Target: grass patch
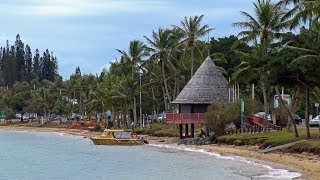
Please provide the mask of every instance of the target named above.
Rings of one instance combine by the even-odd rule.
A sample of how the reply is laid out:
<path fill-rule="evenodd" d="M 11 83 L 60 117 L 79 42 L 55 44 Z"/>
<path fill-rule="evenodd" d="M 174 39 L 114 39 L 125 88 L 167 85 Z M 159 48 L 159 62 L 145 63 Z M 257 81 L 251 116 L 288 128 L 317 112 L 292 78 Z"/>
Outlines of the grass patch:
<path fill-rule="evenodd" d="M 177 126 L 165 124 L 159 123 L 153 123 L 150 128 L 144 128 L 141 130 L 140 131 L 140 127 L 136 127 L 133 131 L 139 134 L 145 134 L 154 136 L 165 137 L 178 137 L 179 135 L 179 130 L 177 127 Z"/>
<path fill-rule="evenodd" d="M 299 129 L 299 137 L 296 138 L 294 135 L 294 132 L 287 132 L 286 130 L 274 132 L 261 133 L 251 134 L 242 134 L 224 135 L 217 138 L 216 142 L 220 143 L 238 145 L 257 145 L 261 148 L 265 148 L 269 146 L 272 147 L 304 139 L 306 139 L 306 134 L 305 129 Z M 297 153 L 305 152 L 317 154 L 320 154 L 320 140 L 317 139 L 318 133 L 318 129 L 310 129 L 311 139 L 307 142 L 299 143 L 287 149 L 287 151 L 294 152 L 299 152 Z"/>

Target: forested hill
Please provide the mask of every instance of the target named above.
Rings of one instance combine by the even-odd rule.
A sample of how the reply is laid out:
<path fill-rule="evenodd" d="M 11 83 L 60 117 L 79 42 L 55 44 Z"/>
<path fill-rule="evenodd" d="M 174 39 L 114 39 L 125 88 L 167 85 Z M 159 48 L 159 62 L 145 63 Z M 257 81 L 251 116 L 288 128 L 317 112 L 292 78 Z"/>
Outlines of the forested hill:
<path fill-rule="evenodd" d="M 0 47 L 0 86 L 7 86 L 11 87 L 16 81 L 25 81 L 30 82 L 35 80 L 40 81 L 46 79 L 52 82 L 57 74 L 58 68 L 58 61 L 56 57 L 47 48 L 42 54 L 37 48 L 33 51 L 29 45 L 24 43 L 21 39 L 18 33 L 14 44 L 10 44 L 8 39 L 5 47 Z"/>

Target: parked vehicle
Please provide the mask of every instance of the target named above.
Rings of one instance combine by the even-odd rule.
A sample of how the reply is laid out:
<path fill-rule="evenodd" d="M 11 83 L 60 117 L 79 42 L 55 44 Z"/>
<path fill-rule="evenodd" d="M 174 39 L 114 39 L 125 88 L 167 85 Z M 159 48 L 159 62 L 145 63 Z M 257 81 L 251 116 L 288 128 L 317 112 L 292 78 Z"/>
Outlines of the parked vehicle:
<path fill-rule="evenodd" d="M 53 114 L 52 116 L 51 114 L 50 120 L 55 121 L 60 121 L 61 120 L 61 116 L 59 115 L 57 115 Z"/>
<path fill-rule="evenodd" d="M 320 115 L 317 116 L 309 121 L 309 123 L 310 127 L 317 126 L 319 126 L 320 122 Z"/>
<path fill-rule="evenodd" d="M 298 115 L 293 115 L 293 118 L 296 124 L 298 124 L 298 125 L 302 123 L 302 118 Z"/>
<path fill-rule="evenodd" d="M 79 121 L 81 118 L 81 116 L 73 113 L 70 117 L 67 118 L 67 120 L 75 120 Z"/>
<path fill-rule="evenodd" d="M 25 113 L 24 115 L 23 113 L 23 120 L 29 120 L 30 118 L 30 114 L 29 113 Z"/>
<path fill-rule="evenodd" d="M 254 115 L 254 116 L 263 118 L 264 120 L 265 116 L 265 112 L 259 112 L 255 114 Z M 269 123 L 273 123 L 272 119 L 270 114 L 269 113 L 267 120 Z"/>
<path fill-rule="evenodd" d="M 157 122 L 163 122 L 164 121 L 166 117 L 166 113 L 163 113 L 159 114 L 157 118 Z"/>
<path fill-rule="evenodd" d="M 14 116 L 18 119 L 21 119 L 21 114 L 17 114 Z"/>

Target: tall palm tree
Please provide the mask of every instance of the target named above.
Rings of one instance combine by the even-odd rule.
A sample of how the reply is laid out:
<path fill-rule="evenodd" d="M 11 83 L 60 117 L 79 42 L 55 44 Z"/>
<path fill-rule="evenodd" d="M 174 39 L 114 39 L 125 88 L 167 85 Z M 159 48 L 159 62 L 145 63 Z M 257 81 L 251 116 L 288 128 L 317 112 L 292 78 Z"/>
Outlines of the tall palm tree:
<path fill-rule="evenodd" d="M 246 12 L 242 11 L 241 10 L 240 14 L 248 20 L 246 21 L 233 23 L 234 26 L 239 28 L 246 29 L 238 34 L 238 36 L 242 37 L 238 40 L 249 43 L 251 42 L 261 44 L 263 49 L 264 54 L 267 55 L 268 50 L 273 42 L 278 39 L 280 39 L 282 35 L 284 35 L 283 31 L 288 25 L 289 21 L 283 21 L 282 18 L 286 13 L 282 7 L 278 5 L 271 2 L 271 0 L 257 0 L 257 3 L 253 3 L 254 7 L 255 17 Z"/>
<path fill-rule="evenodd" d="M 131 64 L 132 72 L 132 78 L 134 78 L 134 73 L 137 65 L 141 63 L 145 57 L 149 55 L 149 52 L 147 47 L 143 42 L 136 40 L 132 40 L 134 41 L 130 41 L 129 49 L 128 53 L 122 50 L 118 49 L 115 49 L 120 53 L 121 53 L 124 60 L 124 63 L 128 63 Z M 134 107 L 133 111 L 134 117 L 134 122 L 136 126 L 137 122 L 136 98 L 134 95 L 133 102 L 133 107 Z"/>
<path fill-rule="evenodd" d="M 137 65 L 143 61 L 143 58 L 147 57 L 149 54 L 149 52 L 147 46 L 142 42 L 138 40 L 132 40 L 134 41 L 130 41 L 129 48 L 128 52 L 118 49 L 115 49 L 122 55 L 124 59 L 124 63 L 129 64 L 127 63 L 131 64 L 132 72 L 132 77 L 134 76 L 134 72 Z"/>
<path fill-rule="evenodd" d="M 310 138 L 309 121 L 309 101 L 310 91 L 316 84 L 320 84 L 320 78 L 319 74 L 320 74 L 319 68 L 317 68 L 320 61 L 320 24 L 315 22 L 312 30 L 302 28 L 301 31 L 305 36 L 304 37 L 308 45 L 308 47 L 301 48 L 299 47 L 285 46 L 290 50 L 291 50 L 300 54 L 300 56 L 292 60 L 292 61 L 289 65 L 289 70 L 292 70 L 295 74 L 295 78 L 302 86 L 305 90 L 306 106 L 305 112 L 307 137 Z M 320 128 L 319 130 L 319 138 L 320 136 Z"/>
<path fill-rule="evenodd" d="M 175 34 L 173 34 L 171 30 L 159 28 L 158 31 L 153 31 L 152 34 L 151 38 L 144 36 L 149 44 L 150 45 L 150 49 L 151 55 L 150 59 L 159 61 L 161 65 L 162 76 L 165 93 L 164 92 L 166 99 L 164 102 L 166 111 L 168 111 L 168 102 L 170 103 L 171 102 L 171 98 L 167 81 L 166 72 L 166 62 L 171 58 L 173 49 L 177 46 L 177 40 Z"/>
<path fill-rule="evenodd" d="M 253 3 L 255 15 L 253 16 L 246 12 L 241 11 L 241 15 L 245 17 L 248 21 L 238 22 L 233 24 L 234 26 L 239 27 L 245 29 L 237 35 L 241 37 L 238 42 L 241 41 L 249 43 L 252 42 L 257 45 L 258 45 L 261 50 L 261 62 L 267 55 L 267 54 L 271 49 L 273 43 L 283 35 L 282 31 L 287 27 L 288 23 L 287 21 L 282 21 L 282 17 L 286 14 L 285 13 L 281 6 L 277 5 L 273 3 L 269 0 L 257 0 L 257 3 Z M 267 76 L 268 72 L 263 72 L 261 78 L 262 84 L 262 88 L 264 99 L 265 121 L 267 121 L 268 113 L 267 88 L 266 79 L 267 81 Z M 264 69 L 263 66 L 260 68 Z"/>
<path fill-rule="evenodd" d="M 206 24 L 202 26 L 201 27 L 201 22 L 204 16 L 205 15 L 203 15 L 199 16 L 185 17 L 181 22 L 181 27 L 174 25 L 173 26 L 178 29 L 182 33 L 183 39 L 181 42 L 185 47 L 185 50 L 190 50 L 191 54 L 191 77 L 193 76 L 194 66 L 194 52 L 195 48 L 201 55 L 198 45 L 200 43 L 204 43 L 199 39 L 204 36 L 213 29 L 209 28 L 210 27 Z"/>
<path fill-rule="evenodd" d="M 283 18 L 286 19 L 293 17 L 290 21 L 290 28 L 292 29 L 298 26 L 298 24 L 299 26 L 301 21 L 305 23 L 308 22 L 309 24 L 309 29 L 312 29 L 314 21 L 318 21 L 320 13 L 320 2 L 317 0 L 283 0 L 279 1 L 278 5 L 283 5 L 287 6 L 288 5 L 292 5 L 289 7 L 292 7 L 286 14 Z"/>

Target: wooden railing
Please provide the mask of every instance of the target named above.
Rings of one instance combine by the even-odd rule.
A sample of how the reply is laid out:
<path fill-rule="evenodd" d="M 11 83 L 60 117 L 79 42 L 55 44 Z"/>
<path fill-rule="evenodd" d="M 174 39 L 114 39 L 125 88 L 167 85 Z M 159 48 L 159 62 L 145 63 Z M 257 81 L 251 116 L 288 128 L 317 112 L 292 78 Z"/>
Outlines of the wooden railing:
<path fill-rule="evenodd" d="M 204 113 L 181 113 L 177 114 L 173 113 L 166 113 L 165 123 L 166 122 L 168 124 L 204 124 L 205 122 L 205 117 Z"/>
<path fill-rule="evenodd" d="M 263 132 L 264 126 L 264 119 L 259 117 L 255 117 L 255 116 L 253 117 L 245 117 L 244 120 L 245 127 L 243 128 L 241 128 L 230 130 L 225 131 L 225 134 L 233 134 L 250 133 L 258 133 Z M 282 127 L 270 123 L 266 123 L 265 131 L 270 132 L 271 130 L 275 130 L 279 131 L 282 130 Z"/>

